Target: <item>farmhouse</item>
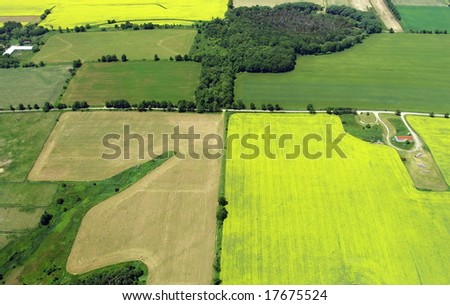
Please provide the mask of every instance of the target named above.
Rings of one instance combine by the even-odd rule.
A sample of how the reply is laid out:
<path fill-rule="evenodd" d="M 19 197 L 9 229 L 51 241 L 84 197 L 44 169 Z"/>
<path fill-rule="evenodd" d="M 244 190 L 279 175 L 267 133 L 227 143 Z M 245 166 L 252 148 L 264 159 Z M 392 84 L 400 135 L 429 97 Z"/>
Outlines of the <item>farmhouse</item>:
<path fill-rule="evenodd" d="M 411 136 L 395 136 L 394 138 L 396 142 L 400 143 L 404 143 L 408 141 L 410 142 L 414 142 L 414 138 Z"/>
<path fill-rule="evenodd" d="M 18 51 L 31 51 L 33 48 L 33 46 L 12 46 L 6 50 L 2 55 L 11 55 L 13 52 Z"/>

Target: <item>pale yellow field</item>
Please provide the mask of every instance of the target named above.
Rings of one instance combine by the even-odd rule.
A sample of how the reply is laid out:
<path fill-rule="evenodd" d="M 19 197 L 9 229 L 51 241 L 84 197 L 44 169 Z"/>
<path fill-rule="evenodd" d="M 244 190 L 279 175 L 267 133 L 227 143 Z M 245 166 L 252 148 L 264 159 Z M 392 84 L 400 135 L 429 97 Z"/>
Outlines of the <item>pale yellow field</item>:
<path fill-rule="evenodd" d="M 125 161 L 122 155 L 118 160 L 106 160 L 101 158 L 103 153 L 111 154 L 111 150 L 104 148 L 102 144 L 103 136 L 110 133 L 120 134 L 123 142 L 123 126 L 129 124 L 131 133 L 142 134 L 146 140 L 148 133 L 154 134 L 155 143 L 154 150 L 155 154 L 161 154 L 163 151 L 161 138 L 163 133 L 170 134 L 175 126 L 179 125 L 181 132 L 185 133 L 190 126 L 195 125 L 195 131 L 201 134 L 205 134 L 214 130 L 221 124 L 218 115 L 206 115 L 152 112 L 143 113 L 131 112 L 127 113 L 121 112 L 93 112 L 89 113 L 71 112 L 62 115 L 49 137 L 28 178 L 35 181 L 89 181 L 106 179 L 132 166 L 151 159 L 146 152 L 147 140 L 144 144 L 144 158 L 139 161 L 138 141 L 134 140 L 130 141 L 130 159 Z M 185 151 L 187 142 L 183 140 L 180 150 Z M 117 140 L 110 143 L 121 144 Z M 173 145 L 169 145 L 169 149 L 173 149 Z"/>
<path fill-rule="evenodd" d="M 132 1 L 116 0 L 101 0 L 95 1 L 82 0 L 78 1 L 58 0 L 45 0 L 37 2 L 30 0 L 16 1 L 0 0 L 0 15 L 5 16 L 40 15 L 47 9 L 54 7 L 51 14 L 42 22 L 42 26 L 67 27 L 73 27 L 77 25 L 105 23 L 108 19 L 123 20 L 135 20 L 139 19 L 150 20 L 156 23 L 172 23 L 183 22 L 195 20 L 209 20 L 214 17 L 223 17 L 227 7 L 227 0 L 214 0 L 210 1 L 206 4 L 200 0 L 188 0 L 184 1 L 176 0 L 163 0 L 159 2 L 149 2 L 133 0 Z"/>
<path fill-rule="evenodd" d="M 220 173 L 220 160 L 193 159 L 181 160 L 173 157 L 125 191 L 99 204 L 88 212 L 82 222 L 67 263 L 67 270 L 72 273 L 79 274 L 112 264 L 133 260 L 140 260 L 148 266 L 149 272 L 148 284 L 207 284 L 211 282 L 215 240 L 215 215 Z M 169 116 L 174 118 L 174 124 L 183 117 L 189 118 L 193 124 L 209 125 L 208 131 L 221 134 L 222 128 L 222 116 L 200 116 L 156 113 L 146 121 L 152 122 L 158 119 L 160 124 Z M 120 115 L 137 118 L 137 114 L 119 113 Z M 100 165 L 96 170 L 100 172 L 107 168 Z M 114 126 L 114 120 L 109 120 L 110 124 Z"/>

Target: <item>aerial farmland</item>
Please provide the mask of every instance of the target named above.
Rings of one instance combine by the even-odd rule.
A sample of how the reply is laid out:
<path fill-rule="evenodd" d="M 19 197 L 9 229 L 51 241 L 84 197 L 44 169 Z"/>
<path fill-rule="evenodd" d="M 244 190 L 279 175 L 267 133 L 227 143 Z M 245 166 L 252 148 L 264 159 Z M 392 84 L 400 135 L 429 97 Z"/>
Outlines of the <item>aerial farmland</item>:
<path fill-rule="evenodd" d="M 0 285 L 432 285 L 450 285 L 450 90 L 448 84 L 450 65 L 450 9 L 446 0 L 321 0 L 289 3 L 282 0 L 195 0 L 146 3 L 139 1 L 0 1 Z"/>

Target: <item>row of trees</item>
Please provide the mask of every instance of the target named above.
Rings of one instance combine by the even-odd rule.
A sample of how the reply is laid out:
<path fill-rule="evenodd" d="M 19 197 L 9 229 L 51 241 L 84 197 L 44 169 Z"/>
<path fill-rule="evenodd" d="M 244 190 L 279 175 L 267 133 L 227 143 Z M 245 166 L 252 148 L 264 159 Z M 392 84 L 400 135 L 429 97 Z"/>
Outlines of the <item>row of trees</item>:
<path fill-rule="evenodd" d="M 67 104 L 59 102 L 52 104 L 48 102 L 45 102 L 43 107 L 42 108 L 43 112 L 48 112 L 53 109 L 57 109 L 61 110 L 69 108 Z M 37 110 L 41 109 L 39 105 L 35 103 L 32 107 L 29 103 L 26 107 L 23 103 L 20 103 L 16 109 L 14 106 L 10 105 L 10 110 L 13 111 L 20 110 L 18 111 L 33 110 Z M 85 101 L 79 102 L 81 101 L 75 101 L 70 108 L 74 111 L 81 109 L 87 109 L 91 106 Z"/>
<path fill-rule="evenodd" d="M 410 29 L 410 33 L 425 34 L 448 34 L 448 31 L 446 30 L 441 30 L 437 29 L 433 31 L 431 30 L 425 30 L 427 29 L 420 30 L 416 30 Z"/>
<path fill-rule="evenodd" d="M 401 21 L 401 16 L 397 8 L 393 2 L 391 1 L 393 0 L 384 0 L 385 3 L 390 10 L 398 21 Z"/>

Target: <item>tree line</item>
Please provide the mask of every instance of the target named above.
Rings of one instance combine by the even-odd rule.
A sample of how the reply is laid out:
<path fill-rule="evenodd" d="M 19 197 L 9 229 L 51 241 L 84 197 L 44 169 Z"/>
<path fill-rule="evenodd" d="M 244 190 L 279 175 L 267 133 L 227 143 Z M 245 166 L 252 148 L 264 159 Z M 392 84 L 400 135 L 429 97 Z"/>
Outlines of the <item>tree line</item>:
<path fill-rule="evenodd" d="M 401 21 L 401 16 L 397 8 L 393 2 L 391 1 L 393 0 L 384 0 L 384 1 L 386 5 L 398 21 Z"/>

